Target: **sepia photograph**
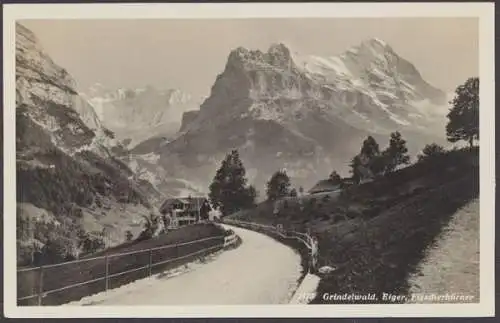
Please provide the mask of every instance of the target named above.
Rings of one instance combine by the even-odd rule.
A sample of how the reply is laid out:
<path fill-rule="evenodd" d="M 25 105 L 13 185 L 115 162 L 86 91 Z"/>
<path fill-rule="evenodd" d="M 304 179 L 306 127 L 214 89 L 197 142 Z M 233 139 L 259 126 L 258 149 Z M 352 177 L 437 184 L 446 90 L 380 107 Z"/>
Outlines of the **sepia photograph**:
<path fill-rule="evenodd" d="M 6 6 L 4 13 L 4 147 L 5 165 L 4 304 L 9 317 L 112 315 L 185 316 L 195 312 L 213 316 L 339 316 L 376 313 L 380 316 L 412 315 L 453 316 L 493 315 L 494 311 L 493 277 L 494 219 L 494 145 L 493 6 L 468 4 L 421 4 L 417 6 L 364 4 L 315 6 L 284 4 L 225 4 L 226 15 L 209 5 L 182 4 L 133 6 L 119 5 L 48 5 Z"/>

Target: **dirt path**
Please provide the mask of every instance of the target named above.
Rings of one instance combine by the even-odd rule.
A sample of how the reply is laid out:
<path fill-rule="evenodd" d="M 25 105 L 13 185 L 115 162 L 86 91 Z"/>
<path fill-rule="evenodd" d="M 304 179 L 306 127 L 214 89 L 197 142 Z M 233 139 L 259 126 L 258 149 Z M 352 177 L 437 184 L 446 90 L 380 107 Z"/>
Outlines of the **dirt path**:
<path fill-rule="evenodd" d="M 418 272 L 410 277 L 409 281 L 410 287 L 410 294 L 429 294 L 442 295 L 449 294 L 474 296 L 469 302 L 479 302 L 479 199 L 476 199 L 457 211 L 447 227 L 438 239 L 436 244 L 427 251 L 427 255 L 421 264 Z M 423 303 L 432 303 L 437 301 L 417 299 L 415 297 L 414 302 Z M 466 301 L 462 299 L 453 302 L 461 303 Z"/>
<path fill-rule="evenodd" d="M 289 303 L 301 273 L 301 258 L 294 250 L 262 234 L 239 228 L 231 227 L 242 239 L 242 243 L 238 248 L 220 253 L 207 262 L 192 264 L 181 270 L 162 275 L 158 275 L 132 283 L 110 291 L 87 297 L 78 302 L 74 302 L 67 305 L 178 305 L 183 304 L 190 305 L 271 304 Z"/>

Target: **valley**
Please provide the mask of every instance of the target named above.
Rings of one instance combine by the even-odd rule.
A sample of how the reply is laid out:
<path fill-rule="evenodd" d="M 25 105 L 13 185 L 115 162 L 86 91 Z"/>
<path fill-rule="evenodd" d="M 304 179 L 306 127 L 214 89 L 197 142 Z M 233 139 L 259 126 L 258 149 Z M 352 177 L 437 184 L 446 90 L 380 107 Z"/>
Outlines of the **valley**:
<path fill-rule="evenodd" d="M 363 139 L 370 134 L 378 141 L 384 140 L 393 131 L 398 130 L 407 138 L 409 151 L 413 157 L 429 142 L 446 143 L 444 132 L 449 95 L 427 83 L 412 64 L 397 55 L 389 45 L 374 38 L 352 48 L 336 57 L 301 56 L 282 44 L 273 44 L 267 52 L 255 51 L 240 47 L 230 53 L 222 73 L 218 75 L 208 98 L 202 102 L 200 108 L 184 114 L 179 132 L 175 136 L 147 140 L 131 151 L 137 153 L 134 160 L 154 153 L 158 160 L 154 165 L 159 166 L 169 174 L 174 174 L 200 187 L 208 187 L 220 160 L 232 149 L 239 149 L 251 182 L 262 192 L 266 181 L 274 171 L 285 167 L 295 186 L 310 187 L 325 174 L 335 169 L 346 175 L 348 168 L 346 156 L 352 156 Z"/>
<path fill-rule="evenodd" d="M 317 295 L 333 292 L 409 294 L 413 287 L 409 278 L 417 273 L 428 249 L 441 235 L 443 227 L 453 222 L 456 212 L 479 196 L 478 106 L 474 100 L 470 105 L 478 109 L 459 113 L 455 124 L 450 125 L 454 114 L 449 110 L 463 91 L 478 90 L 479 78 L 471 78 L 450 94 L 428 83 L 412 63 L 401 56 L 386 42 L 378 38 L 367 39 L 334 56 L 305 55 L 282 43 L 272 43 L 266 51 L 237 47 L 230 51 L 206 98 L 200 99 L 180 89 L 156 86 L 110 88 L 99 83 L 82 90 L 73 77 L 48 55 L 34 33 L 22 25 L 16 24 L 16 110 L 17 242 L 18 266 L 27 267 L 58 263 L 142 245 L 180 242 L 190 227 L 177 231 L 167 224 L 178 213 L 158 214 L 165 199 L 207 196 L 217 217 L 259 223 L 312 234 L 319 242 L 319 266 L 334 268 L 334 272 L 321 275 Z M 286 283 L 292 285 L 298 274 L 298 256 L 246 230 L 238 230 L 239 234 L 251 242 L 241 249 L 253 255 L 253 262 L 270 263 L 273 253 L 259 260 L 256 246 L 273 247 L 289 265 Z M 230 275 L 207 287 L 211 291 L 223 286 L 247 286 L 237 275 Z M 220 258 L 226 263 L 237 262 L 242 271 L 248 262 L 236 250 Z M 280 294 L 267 293 L 262 301 L 274 303 L 287 299 L 289 290 L 280 285 Z M 258 302 L 263 288 L 257 286 L 255 290 L 238 295 L 240 301 Z M 193 235 L 203 237 L 220 233 L 211 224 Z M 155 299 L 160 303 L 189 302 L 192 292 L 179 299 Z M 163 283 L 177 289 L 186 277 Z M 263 278 L 273 282 L 279 274 L 275 269 Z M 122 295 L 117 302 L 134 303 L 136 298 Z M 216 277 L 215 264 L 205 271 Z M 151 302 L 149 288 L 143 296 L 145 301 Z M 311 303 L 324 303 L 319 295 Z M 70 298 L 76 301 L 86 293 Z M 473 240 L 478 232 L 467 235 Z M 102 286 L 91 291 L 102 292 Z M 227 302 L 226 297 L 214 300 Z"/>
<path fill-rule="evenodd" d="M 19 210 L 28 222 L 45 214 L 55 226 L 64 223 L 63 228 L 82 228 L 89 232 L 100 233 L 105 227 L 113 244 L 122 241 L 127 229 L 138 235 L 140 219 L 152 212 L 165 197 L 206 194 L 210 183 L 221 160 L 231 149 L 238 149 L 247 172 L 249 182 L 257 188 L 259 199 L 263 198 L 265 184 L 274 171 L 285 168 L 295 187 L 302 186 L 308 189 L 333 169 L 345 174 L 348 170 L 348 156 L 353 156 L 362 139 L 371 134 L 378 140 L 384 140 L 391 131 L 401 128 L 404 136 L 412 137 L 407 146 L 413 156 L 428 142 L 443 142 L 444 113 L 438 108 L 446 102 L 446 94 L 425 82 L 412 64 L 397 55 L 389 45 L 377 39 L 367 41 L 346 51 L 337 57 L 301 56 L 282 44 L 273 44 L 266 53 L 240 47 L 229 53 L 223 72 L 217 76 L 209 95 L 198 107 L 195 98 L 179 90 L 165 90 L 147 86 L 137 89 L 110 89 L 99 83 L 84 91 L 77 88 L 75 80 L 48 56 L 31 31 L 18 24 L 16 45 L 18 194 Z M 22 228 L 20 234 L 33 236 L 28 229 Z M 32 249 L 22 242 L 20 248 Z M 441 128 L 434 132 L 433 124 Z M 48 237 L 37 237 L 37 242 Z"/>

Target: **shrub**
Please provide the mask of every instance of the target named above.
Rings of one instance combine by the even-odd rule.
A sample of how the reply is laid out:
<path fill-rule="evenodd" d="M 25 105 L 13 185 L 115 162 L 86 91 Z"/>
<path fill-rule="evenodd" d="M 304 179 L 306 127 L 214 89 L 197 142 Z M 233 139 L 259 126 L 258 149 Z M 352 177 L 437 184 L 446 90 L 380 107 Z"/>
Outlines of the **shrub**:
<path fill-rule="evenodd" d="M 103 239 L 98 237 L 93 237 L 87 236 L 84 240 L 82 245 L 83 249 L 83 252 L 87 254 L 91 254 L 96 252 L 105 248 L 105 244 Z"/>
<path fill-rule="evenodd" d="M 439 156 L 441 156 L 445 154 L 445 149 L 441 146 L 435 143 L 433 143 L 425 146 L 421 154 L 418 155 L 418 161 L 422 161 Z"/>
<path fill-rule="evenodd" d="M 157 230 L 159 225 L 159 218 L 156 214 L 152 213 L 148 216 L 143 216 L 144 220 L 145 220 L 144 225 L 143 231 L 142 231 L 137 239 L 139 241 L 147 240 L 152 238 Z"/>
<path fill-rule="evenodd" d="M 342 179 L 340 175 L 335 171 L 333 171 L 329 176 L 330 183 L 331 182 L 335 184 L 338 184 L 342 182 Z"/>
<path fill-rule="evenodd" d="M 41 251 L 41 262 L 44 264 L 51 264 L 56 263 L 63 262 L 68 254 L 66 241 L 54 237 L 48 239 L 45 244 Z"/>
<path fill-rule="evenodd" d="M 84 229 L 79 229 L 77 233 L 78 245 L 82 250 L 83 254 L 89 254 L 94 253 L 101 250 L 105 248 L 105 243 L 103 237 L 98 235 L 91 235 L 83 230 Z"/>
<path fill-rule="evenodd" d="M 287 174 L 285 170 L 282 170 L 275 172 L 267 183 L 266 193 L 269 200 L 274 201 L 278 199 L 283 197 L 290 196 L 290 185 L 291 187 L 290 179 Z"/>
<path fill-rule="evenodd" d="M 37 252 L 36 246 L 33 244 L 23 244 L 18 240 L 17 242 L 16 240 L 17 254 L 17 261 L 18 265 L 22 266 L 31 265 L 33 262 L 33 257 L 35 253 L 36 252 Z"/>

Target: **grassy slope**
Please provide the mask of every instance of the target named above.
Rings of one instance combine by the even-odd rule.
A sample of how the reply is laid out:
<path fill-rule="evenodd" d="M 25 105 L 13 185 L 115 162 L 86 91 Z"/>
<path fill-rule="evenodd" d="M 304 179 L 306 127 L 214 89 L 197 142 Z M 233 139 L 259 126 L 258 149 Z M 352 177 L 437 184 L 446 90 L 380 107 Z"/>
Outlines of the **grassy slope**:
<path fill-rule="evenodd" d="M 319 264 L 334 266 L 338 268 L 335 272 L 322 278 L 318 291 L 318 295 L 325 293 L 355 293 L 384 292 L 404 295 L 408 291 L 407 280 L 408 276 L 422 259 L 426 248 L 438 235 L 454 213 L 469 201 L 478 196 L 479 188 L 478 152 L 454 151 L 443 157 L 411 166 L 370 183 L 352 187 L 342 193 L 327 197 L 316 198 L 308 196 L 301 209 L 297 200 L 290 200 L 278 216 L 274 218 L 272 205 L 265 202 L 253 210 L 241 212 L 233 217 L 269 224 L 283 223 L 285 227 L 301 230 L 309 229 L 318 237 L 320 254 Z M 322 303 L 319 297 L 313 303 Z"/>
<path fill-rule="evenodd" d="M 181 243 L 216 236 L 224 235 L 225 231 L 221 227 L 210 224 L 198 224 L 191 226 L 183 227 L 169 233 L 147 241 L 127 243 L 92 255 L 86 258 L 124 253 L 167 245 Z M 105 276 L 105 260 L 101 258 L 85 262 L 73 263 L 61 266 L 44 269 L 43 287 L 44 291 L 52 290 L 73 284 L 99 278 Z M 43 301 L 43 305 L 55 305 L 64 303 L 103 291 L 105 287 L 104 279 L 90 284 L 47 295 Z M 149 260 L 149 251 L 128 255 L 110 258 L 109 263 L 109 275 L 148 265 Z M 159 250 L 153 252 L 153 263 L 187 254 L 222 243 L 220 239 L 214 239 L 190 245 L 181 246 L 177 248 L 170 248 Z M 39 272 L 34 271 L 18 273 L 18 296 L 21 297 L 37 293 L 39 282 Z M 148 273 L 147 268 L 110 279 L 108 288 L 114 288 L 138 279 L 146 277 Z M 180 260 L 153 267 L 152 273 L 157 273 L 164 270 L 175 267 L 193 260 L 196 256 L 191 256 Z M 20 305 L 29 305 L 36 304 L 36 298 L 20 303 Z"/>
<path fill-rule="evenodd" d="M 434 293 L 440 295 L 451 293 L 474 296 L 473 302 L 479 302 L 479 230 L 479 199 L 476 199 L 459 210 L 442 233 L 435 243 L 428 248 L 424 261 L 419 265 L 418 272 L 412 275 L 408 281 L 411 286 L 410 291 L 413 293 Z"/>
<path fill-rule="evenodd" d="M 45 243 L 49 238 L 55 240 L 61 239 L 68 243 L 66 252 L 72 253 L 77 244 L 76 232 L 81 228 L 87 231 L 101 231 L 108 223 L 111 228 L 113 240 L 124 240 L 124 232 L 129 226 L 131 216 L 125 209 L 131 208 L 136 209 L 145 214 L 159 198 L 158 192 L 148 182 L 131 180 L 132 172 L 123 162 L 112 156 L 106 158 L 89 151 L 83 151 L 71 157 L 54 144 L 45 130 L 28 116 L 30 109 L 22 106 L 16 110 L 17 189 L 18 217 L 34 220 L 37 216 L 29 210 L 38 210 L 46 212 L 55 220 L 64 225 L 59 227 L 50 224 L 48 229 L 45 224 L 34 221 L 32 231 L 18 225 L 18 264 L 28 264 L 31 260 L 30 255 L 34 246 L 25 242 L 32 239 Z M 73 139 L 64 134 L 65 144 L 78 146 L 87 144 L 92 140 L 93 132 L 85 126 L 74 111 L 52 104 L 40 102 L 48 111 L 57 112 L 55 115 L 62 124 L 77 124 L 84 132 L 75 134 Z M 75 145 L 77 139 L 82 141 Z"/>

